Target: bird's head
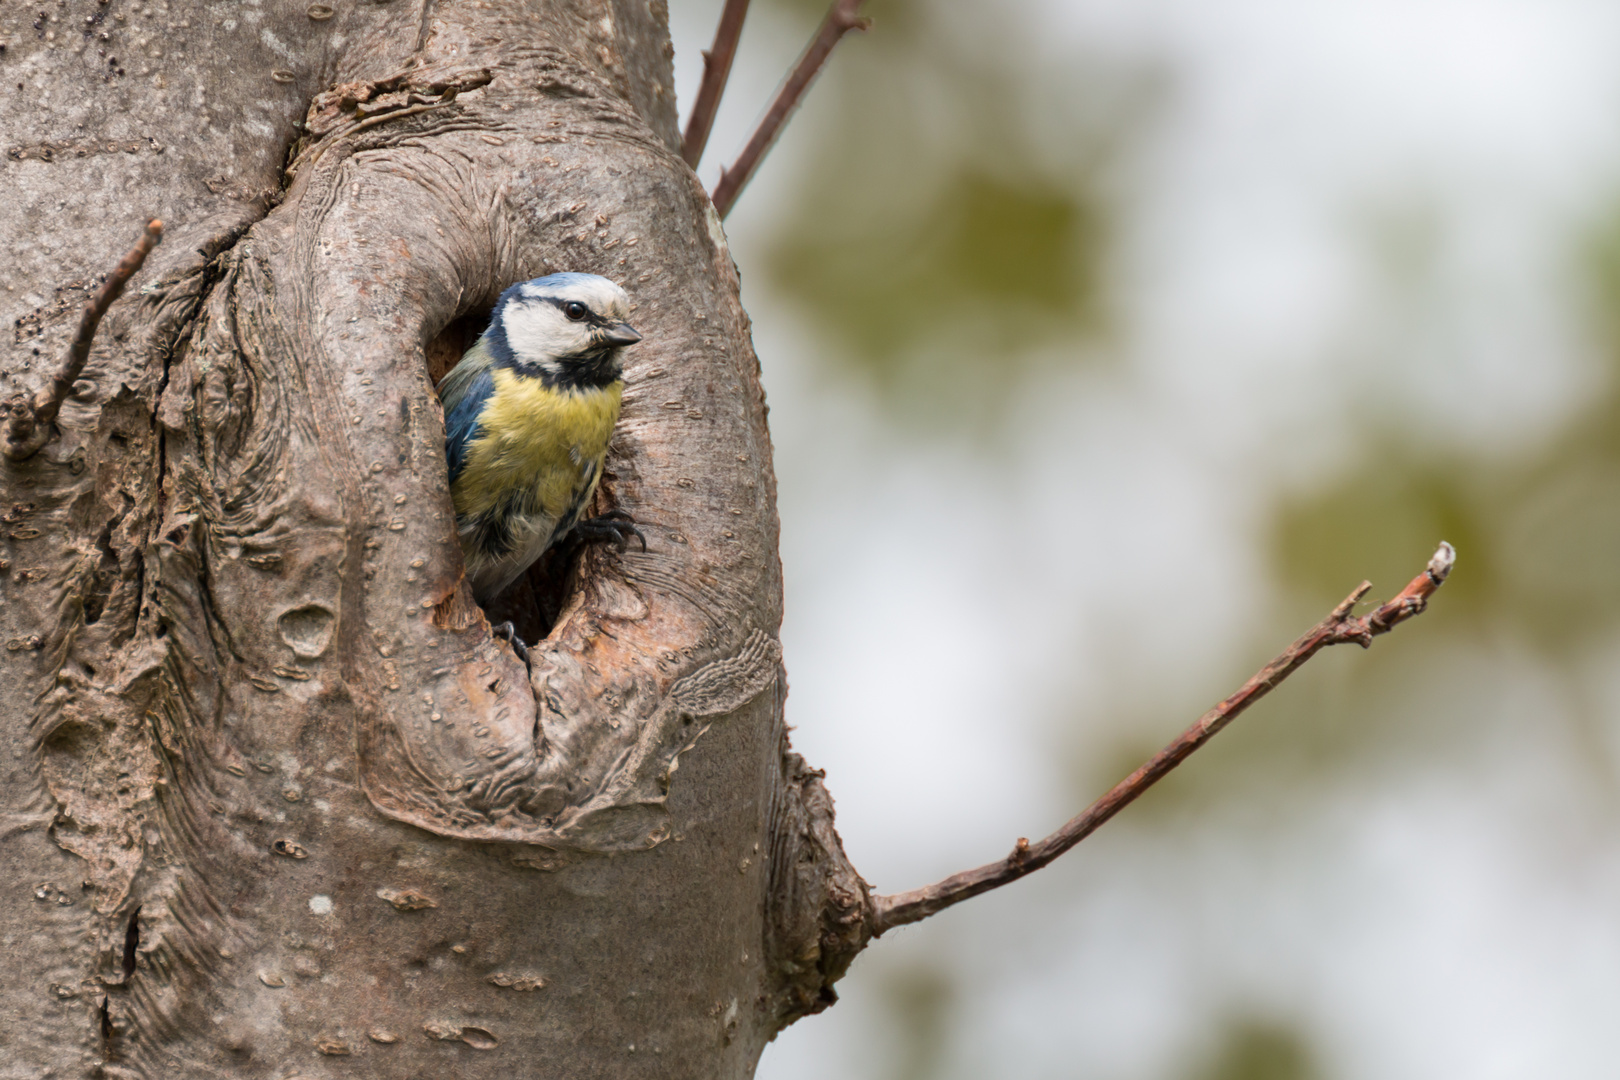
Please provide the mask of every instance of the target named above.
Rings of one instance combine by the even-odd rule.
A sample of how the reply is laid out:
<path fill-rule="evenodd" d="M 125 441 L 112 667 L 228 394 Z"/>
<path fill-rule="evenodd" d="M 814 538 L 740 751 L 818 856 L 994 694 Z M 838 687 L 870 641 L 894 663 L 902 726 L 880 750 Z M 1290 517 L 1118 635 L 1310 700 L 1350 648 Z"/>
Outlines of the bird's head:
<path fill-rule="evenodd" d="M 547 383 L 568 386 L 605 386 L 621 377 L 619 350 L 642 339 L 626 321 L 630 301 L 622 288 L 606 278 L 592 274 L 560 273 L 515 284 L 502 293 L 484 337 L 497 364 L 513 368 L 520 375 L 543 378 Z"/>

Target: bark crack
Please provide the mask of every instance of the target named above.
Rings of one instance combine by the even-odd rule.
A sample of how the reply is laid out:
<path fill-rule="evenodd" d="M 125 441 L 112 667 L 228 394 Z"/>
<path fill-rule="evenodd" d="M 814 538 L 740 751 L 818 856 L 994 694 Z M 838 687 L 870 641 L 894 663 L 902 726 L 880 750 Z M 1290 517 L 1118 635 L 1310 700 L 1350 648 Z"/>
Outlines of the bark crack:
<path fill-rule="evenodd" d="M 126 982 L 135 973 L 140 939 L 140 927 L 139 920 L 142 909 L 137 905 L 130 914 L 124 939 L 121 960 L 121 971 Z"/>

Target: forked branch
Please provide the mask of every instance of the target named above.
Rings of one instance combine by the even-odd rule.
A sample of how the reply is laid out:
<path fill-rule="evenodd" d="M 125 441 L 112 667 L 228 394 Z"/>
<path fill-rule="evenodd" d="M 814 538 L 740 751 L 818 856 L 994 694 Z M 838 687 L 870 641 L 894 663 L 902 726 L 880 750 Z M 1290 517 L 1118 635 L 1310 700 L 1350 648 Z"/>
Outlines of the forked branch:
<path fill-rule="evenodd" d="M 712 194 L 712 200 L 721 217 L 725 217 L 771 147 L 837 44 L 848 31 L 867 28 L 870 21 L 857 15 L 863 0 L 835 0 L 811 43 L 778 93 L 764 117 L 734 164 L 724 171 Z"/>
<path fill-rule="evenodd" d="M 731 70 L 750 0 L 726 0 L 711 49 L 703 53 L 704 73 L 683 138 L 682 157 L 691 168 L 696 169 L 701 161 Z"/>
<path fill-rule="evenodd" d="M 50 438 L 57 415 L 83 371 L 100 321 L 154 248 L 162 241 L 163 226 L 161 220 L 153 219 L 146 226 L 142 236 L 133 249 L 125 255 L 93 297 L 85 303 L 75 335 L 62 364 L 53 378 L 31 398 L 18 393 L 7 404 L 7 415 L 0 452 L 13 461 L 24 460 L 39 450 Z"/>
<path fill-rule="evenodd" d="M 1353 642 L 1369 648 L 1373 638 L 1424 611 L 1429 598 L 1447 578 L 1456 557 L 1451 545 L 1443 541 L 1423 572 L 1395 597 L 1363 617 L 1352 616 L 1351 611 L 1372 586 L 1365 581 L 1323 620 L 1248 680 L 1238 691 L 1204 714 L 1176 740 L 1054 833 L 1033 844 L 1020 837 L 1013 851 L 1003 860 L 952 876 L 932 885 L 904 893 L 874 898 L 872 936 L 922 919 L 962 901 L 1018 879 L 1050 863 L 1079 843 L 1197 750 L 1233 720 L 1328 645 Z"/>

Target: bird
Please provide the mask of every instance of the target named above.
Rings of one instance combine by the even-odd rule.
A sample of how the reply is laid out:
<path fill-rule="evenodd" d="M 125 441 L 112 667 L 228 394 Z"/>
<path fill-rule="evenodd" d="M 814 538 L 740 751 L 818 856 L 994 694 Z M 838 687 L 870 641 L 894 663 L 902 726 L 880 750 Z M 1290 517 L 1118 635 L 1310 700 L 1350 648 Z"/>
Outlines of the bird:
<path fill-rule="evenodd" d="M 573 536 L 585 541 L 613 541 L 622 552 L 633 534 L 646 549 L 645 538 L 627 513 L 617 510 L 581 521 L 600 481 L 608 445 L 619 415 L 623 386 L 621 350 L 643 338 L 626 320 L 631 302 L 623 289 L 607 278 L 585 273 L 557 273 L 513 284 L 499 296 L 486 330 L 437 385 L 445 419 L 446 455 L 456 527 L 474 600 L 485 606 L 550 548 Z M 509 623 L 495 628 L 522 656 L 525 651 Z"/>

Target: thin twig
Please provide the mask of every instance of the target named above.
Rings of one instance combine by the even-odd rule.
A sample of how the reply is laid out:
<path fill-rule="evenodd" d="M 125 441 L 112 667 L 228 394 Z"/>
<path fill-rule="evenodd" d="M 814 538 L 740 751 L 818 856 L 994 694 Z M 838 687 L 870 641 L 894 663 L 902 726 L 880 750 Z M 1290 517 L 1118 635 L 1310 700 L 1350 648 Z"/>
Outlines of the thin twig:
<path fill-rule="evenodd" d="M 1373 638 L 1424 611 L 1428 599 L 1445 580 L 1456 558 L 1452 545 L 1443 542 L 1424 570 L 1395 597 L 1361 618 L 1350 612 L 1372 586 L 1365 581 L 1321 622 L 1247 681 L 1238 691 L 1207 712 L 1172 743 L 1056 832 L 1032 845 L 1022 837 L 1004 860 L 951 876 L 935 884 L 908 892 L 874 898 L 873 937 L 890 929 L 921 920 L 959 902 L 1018 879 L 1054 861 L 1100 827 L 1326 646 L 1350 642 L 1369 647 Z"/>
<path fill-rule="evenodd" d="M 24 460 L 40 449 L 50 438 L 55 420 L 87 362 L 95 333 L 102 318 L 153 249 L 162 241 L 163 225 L 159 219 L 150 220 L 136 246 L 126 254 L 93 297 L 85 303 L 77 329 L 63 362 L 55 375 L 31 400 L 22 395 L 15 395 L 9 403 L 2 450 L 7 458 L 14 461 Z"/>
<path fill-rule="evenodd" d="M 862 0 L 835 0 L 815 37 L 780 90 L 765 116 L 734 164 L 724 171 L 712 195 L 712 200 L 721 218 L 725 217 L 771 147 L 837 44 L 845 34 L 854 29 L 866 29 L 871 21 L 857 16 Z"/>
<path fill-rule="evenodd" d="M 704 73 L 683 138 L 682 157 L 691 168 L 696 169 L 701 161 L 731 70 L 750 0 L 726 0 L 711 49 L 703 53 Z"/>

